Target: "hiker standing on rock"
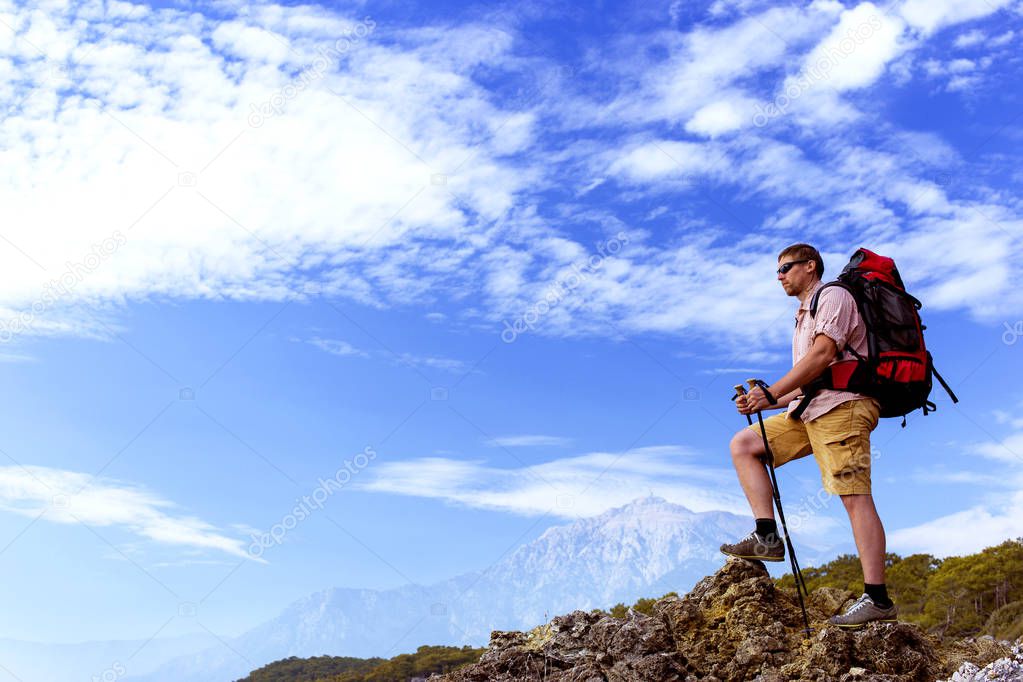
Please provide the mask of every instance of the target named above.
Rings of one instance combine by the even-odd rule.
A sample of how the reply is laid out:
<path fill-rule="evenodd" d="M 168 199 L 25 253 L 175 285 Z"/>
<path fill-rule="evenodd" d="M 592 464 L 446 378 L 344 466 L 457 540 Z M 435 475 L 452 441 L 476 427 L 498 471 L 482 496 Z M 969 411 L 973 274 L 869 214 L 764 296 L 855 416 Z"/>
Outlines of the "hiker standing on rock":
<path fill-rule="evenodd" d="M 850 520 L 864 576 L 864 593 L 845 613 L 829 619 L 831 624 L 852 629 L 874 621 L 895 622 L 898 611 L 888 595 L 885 583 L 885 533 L 871 494 L 870 466 L 871 462 L 870 436 L 879 421 L 880 403 L 872 397 L 850 391 L 825 389 L 817 392 L 801 413 L 797 412 L 803 387 L 819 376 L 849 348 L 860 356 L 867 356 L 867 332 L 853 296 L 842 287 L 830 286 L 821 290 L 815 317 L 810 314 L 810 301 L 821 286 L 824 266 L 818 250 L 807 244 L 794 244 L 779 253 L 777 277 L 787 295 L 797 297 L 800 303 L 796 314 L 793 341 L 793 369 L 766 389 L 756 388 L 735 400 L 739 413 L 749 415 L 765 409 L 788 408 L 783 413 L 766 418 L 764 424 L 775 467 L 812 453 L 817 461 L 825 490 L 841 497 Z M 735 557 L 782 562 L 786 552 L 774 518 L 772 482 L 762 460 L 766 452 L 759 426 L 752 425 L 739 431 L 730 442 L 732 461 L 756 521 L 756 529 L 738 543 L 721 545 L 721 552 Z"/>

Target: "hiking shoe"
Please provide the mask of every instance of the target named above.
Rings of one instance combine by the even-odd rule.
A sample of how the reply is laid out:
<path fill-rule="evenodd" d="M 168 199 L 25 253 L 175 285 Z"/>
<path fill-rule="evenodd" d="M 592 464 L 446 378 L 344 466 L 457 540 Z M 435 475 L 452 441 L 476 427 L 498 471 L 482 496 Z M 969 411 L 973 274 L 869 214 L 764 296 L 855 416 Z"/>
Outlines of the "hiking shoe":
<path fill-rule="evenodd" d="M 882 608 L 876 605 L 865 592 L 845 613 L 831 617 L 828 623 L 842 628 L 853 629 L 860 628 L 870 622 L 897 622 L 897 608 L 894 604 L 887 608 Z"/>
<path fill-rule="evenodd" d="M 721 544 L 720 551 L 725 554 L 740 558 L 767 561 L 784 561 L 785 547 L 783 541 L 775 534 L 772 541 L 759 535 L 755 531 L 733 544 Z"/>

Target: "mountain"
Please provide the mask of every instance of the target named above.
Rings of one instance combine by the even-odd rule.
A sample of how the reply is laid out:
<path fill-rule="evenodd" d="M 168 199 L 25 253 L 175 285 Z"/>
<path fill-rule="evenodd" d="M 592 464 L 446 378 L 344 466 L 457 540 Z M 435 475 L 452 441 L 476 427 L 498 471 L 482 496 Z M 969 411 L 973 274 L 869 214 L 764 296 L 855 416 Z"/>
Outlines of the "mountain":
<path fill-rule="evenodd" d="M 408 585 L 389 590 L 331 588 L 292 603 L 280 616 L 198 655 L 178 658 L 143 679 L 149 682 L 227 682 L 269 662 L 292 656 L 332 655 L 385 658 L 413 650 L 421 644 L 486 646 L 492 630 L 531 628 L 553 614 L 575 609 L 609 608 L 619 602 L 631 603 L 640 597 L 690 589 L 696 581 L 723 564 L 718 546 L 750 531 L 750 518 L 723 512 L 698 513 L 651 495 L 596 516 L 551 528 L 484 571 L 468 572 L 432 585 Z"/>

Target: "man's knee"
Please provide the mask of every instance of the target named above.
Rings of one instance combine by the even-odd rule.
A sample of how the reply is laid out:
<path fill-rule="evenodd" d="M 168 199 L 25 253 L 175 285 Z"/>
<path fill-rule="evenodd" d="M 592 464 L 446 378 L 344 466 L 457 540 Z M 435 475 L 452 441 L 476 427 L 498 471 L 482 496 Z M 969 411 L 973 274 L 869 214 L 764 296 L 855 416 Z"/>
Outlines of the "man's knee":
<path fill-rule="evenodd" d="M 764 451 L 762 439 L 749 429 L 745 428 L 737 432 L 733 437 L 730 443 L 730 448 L 733 460 L 737 461 L 743 459 L 757 457 L 763 454 Z"/>

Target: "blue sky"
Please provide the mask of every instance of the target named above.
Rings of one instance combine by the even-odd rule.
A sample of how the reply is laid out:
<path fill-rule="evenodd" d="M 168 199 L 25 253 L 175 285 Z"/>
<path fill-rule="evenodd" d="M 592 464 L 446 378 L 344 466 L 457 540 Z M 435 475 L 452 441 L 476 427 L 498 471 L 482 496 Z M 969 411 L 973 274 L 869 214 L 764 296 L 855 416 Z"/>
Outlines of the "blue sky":
<path fill-rule="evenodd" d="M 748 511 L 730 467 L 726 442 L 744 422 L 728 399 L 733 384 L 755 375 L 774 380 L 788 368 L 793 307 L 774 279 L 776 253 L 794 241 L 818 244 L 833 275 L 859 245 L 895 257 L 922 310 L 938 366 L 963 400 L 954 409 L 936 388 L 937 415 L 885 421 L 875 433 L 875 494 L 894 552 L 967 553 L 1023 532 L 1023 335 L 1020 96 L 1021 3 L 1012 1 L 910 0 L 888 4 L 719 1 L 602 6 L 278 5 L 273 3 L 0 5 L 0 81 L 6 112 L 0 131 L 3 219 L 0 229 L 0 425 L 0 578 L 7 587 L 0 636 L 54 642 L 244 631 L 310 592 L 330 586 L 385 588 L 482 569 L 552 525 L 595 514 L 651 492 L 696 510 Z M 820 504 L 817 468 L 809 459 L 779 470 L 797 541 L 824 547 L 850 541 L 838 501 Z"/>

